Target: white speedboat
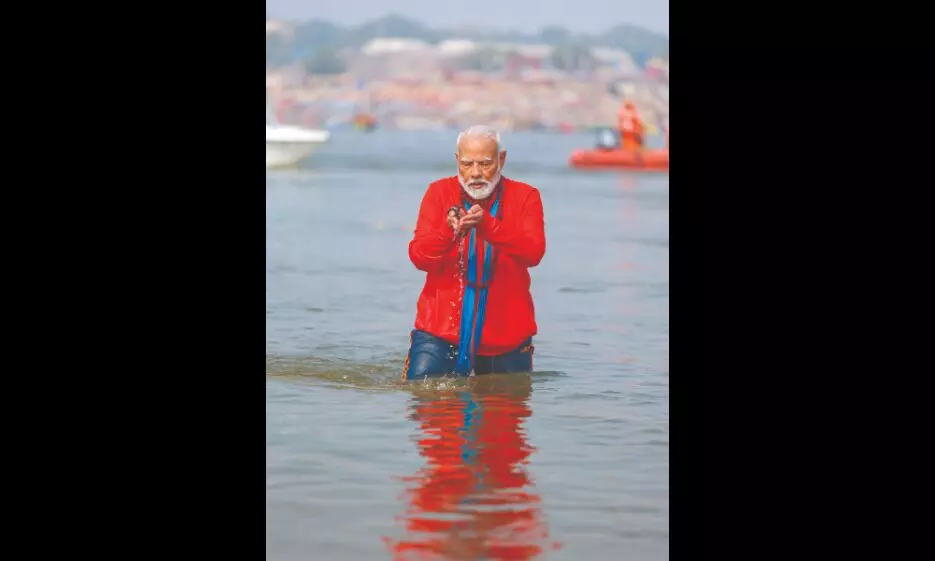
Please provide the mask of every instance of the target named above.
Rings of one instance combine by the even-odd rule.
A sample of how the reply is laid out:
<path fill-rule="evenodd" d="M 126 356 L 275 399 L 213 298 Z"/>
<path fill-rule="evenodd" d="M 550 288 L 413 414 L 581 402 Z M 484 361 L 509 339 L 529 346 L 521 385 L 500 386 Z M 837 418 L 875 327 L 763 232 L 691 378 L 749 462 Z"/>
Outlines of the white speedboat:
<path fill-rule="evenodd" d="M 267 105 L 266 140 L 266 169 L 296 166 L 330 138 L 330 133 L 325 130 L 305 128 L 280 124 L 271 110 Z"/>

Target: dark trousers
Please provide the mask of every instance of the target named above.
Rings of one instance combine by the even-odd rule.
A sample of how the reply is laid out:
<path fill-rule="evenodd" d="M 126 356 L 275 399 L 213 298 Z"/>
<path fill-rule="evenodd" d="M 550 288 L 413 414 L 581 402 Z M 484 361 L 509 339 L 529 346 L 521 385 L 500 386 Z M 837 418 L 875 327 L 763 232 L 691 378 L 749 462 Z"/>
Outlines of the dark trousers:
<path fill-rule="evenodd" d="M 407 380 L 419 380 L 429 377 L 438 377 L 453 374 L 457 363 L 458 348 L 444 340 L 420 330 L 413 330 L 411 334 L 411 344 L 404 367 L 403 378 Z M 532 372 L 534 348 L 531 337 L 511 352 L 495 356 L 476 356 L 474 363 L 474 373 L 479 375 L 493 373 Z"/>

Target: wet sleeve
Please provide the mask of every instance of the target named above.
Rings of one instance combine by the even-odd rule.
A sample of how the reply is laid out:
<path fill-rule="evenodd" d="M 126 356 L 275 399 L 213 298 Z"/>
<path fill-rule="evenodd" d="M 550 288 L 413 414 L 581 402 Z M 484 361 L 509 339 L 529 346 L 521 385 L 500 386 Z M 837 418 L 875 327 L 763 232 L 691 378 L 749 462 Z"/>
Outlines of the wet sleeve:
<path fill-rule="evenodd" d="M 446 209 L 434 190 L 431 186 L 424 195 L 421 203 L 414 236 L 409 245 L 409 258 L 417 269 L 427 272 L 438 269 L 446 260 L 451 258 L 455 245 L 453 231 L 446 221 Z"/>
<path fill-rule="evenodd" d="M 510 255 L 526 267 L 536 267 L 544 256 L 546 246 L 544 229 L 543 208 L 539 191 L 533 189 L 524 201 L 519 220 L 514 222 L 503 222 L 485 213 L 479 225 L 479 231 L 483 238 L 500 250 Z"/>

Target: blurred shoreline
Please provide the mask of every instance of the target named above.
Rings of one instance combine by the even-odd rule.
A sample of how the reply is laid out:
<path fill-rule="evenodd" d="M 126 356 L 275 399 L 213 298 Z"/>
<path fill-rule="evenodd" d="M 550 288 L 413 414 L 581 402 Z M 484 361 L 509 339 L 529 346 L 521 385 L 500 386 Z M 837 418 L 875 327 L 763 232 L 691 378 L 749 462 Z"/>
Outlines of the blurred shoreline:
<path fill-rule="evenodd" d="M 312 127 L 336 129 L 448 130 L 483 122 L 507 131 L 578 132 L 614 126 L 621 99 L 634 99 L 651 135 L 657 134 L 668 117 L 668 57 L 635 56 L 624 49 L 569 40 L 553 45 L 539 43 L 465 39 L 437 34 L 429 39 L 378 35 L 354 44 L 318 44 L 314 49 L 303 47 L 299 26 L 287 22 L 267 21 L 267 101 L 282 122 Z M 319 41 L 320 33 L 304 41 Z"/>

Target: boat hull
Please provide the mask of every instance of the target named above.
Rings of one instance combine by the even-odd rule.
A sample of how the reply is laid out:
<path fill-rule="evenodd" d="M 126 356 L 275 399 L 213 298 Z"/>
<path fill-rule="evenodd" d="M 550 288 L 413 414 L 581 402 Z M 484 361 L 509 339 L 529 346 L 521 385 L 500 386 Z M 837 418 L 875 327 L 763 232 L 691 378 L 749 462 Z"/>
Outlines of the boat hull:
<path fill-rule="evenodd" d="M 276 142 L 266 141 L 266 169 L 293 167 L 298 165 L 308 157 L 320 147 L 322 143 L 298 142 Z"/>
<path fill-rule="evenodd" d="M 579 150 L 574 152 L 569 159 L 570 167 L 585 169 L 615 169 L 654 172 L 664 172 L 669 170 L 669 154 L 668 149 L 648 149 L 638 152 L 633 150 L 613 149 L 598 149 L 594 150 Z"/>

